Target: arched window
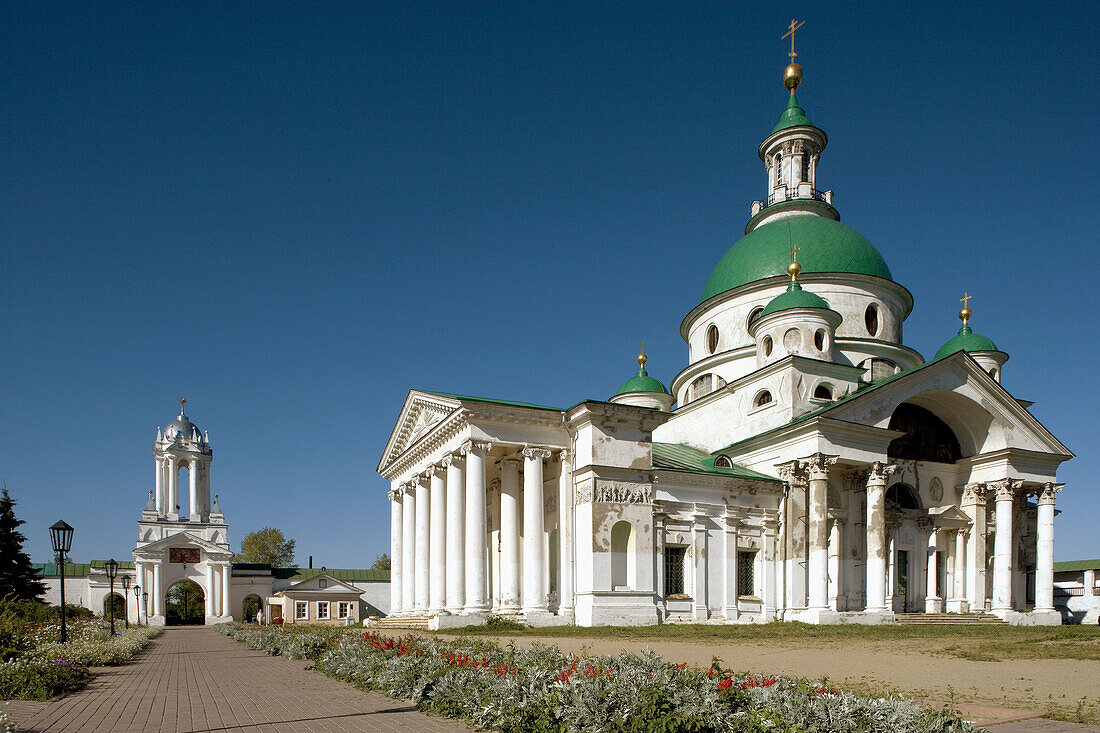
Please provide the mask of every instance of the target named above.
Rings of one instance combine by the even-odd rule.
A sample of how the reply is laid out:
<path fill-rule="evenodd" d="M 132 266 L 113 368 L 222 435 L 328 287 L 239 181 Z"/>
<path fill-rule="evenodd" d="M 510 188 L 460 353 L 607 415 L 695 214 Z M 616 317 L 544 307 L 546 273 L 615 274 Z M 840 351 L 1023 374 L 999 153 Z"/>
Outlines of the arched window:
<path fill-rule="evenodd" d="M 732 462 L 728 457 L 724 456 L 718 456 L 714 462 L 715 467 L 720 468 L 732 468 Z"/>
<path fill-rule="evenodd" d="M 772 403 L 773 399 L 769 390 L 764 390 L 756 395 L 753 403 L 755 408 L 759 408 L 771 403 Z"/>
<path fill-rule="evenodd" d="M 994 379 L 996 380 L 997 378 L 997 372 L 996 368 L 990 368 L 988 371 L 989 376 Z"/>
<path fill-rule="evenodd" d="M 783 185 L 782 163 L 783 159 L 782 154 L 777 154 L 774 160 L 775 180 L 775 186 L 779 186 Z"/>
<path fill-rule="evenodd" d="M 802 155 L 801 176 L 801 182 L 810 182 L 809 168 L 810 170 L 810 156 L 808 153 Z"/>
<path fill-rule="evenodd" d="M 717 350 L 719 343 L 719 332 L 717 326 L 712 324 L 707 328 L 706 335 L 706 349 L 708 354 L 713 354 Z"/>
<path fill-rule="evenodd" d="M 874 336 L 879 332 L 879 315 L 877 306 L 873 303 L 868 305 L 865 312 L 865 325 L 869 335 Z"/>
<path fill-rule="evenodd" d="M 750 329 L 759 318 L 763 312 L 764 308 L 763 306 L 757 306 L 751 310 L 746 323 L 746 330 Z"/>
<path fill-rule="evenodd" d="M 817 351 L 824 352 L 826 345 L 826 333 L 824 329 L 818 329 L 814 335 L 814 343 Z"/>
<path fill-rule="evenodd" d="M 956 463 L 962 456 L 959 441 L 949 426 L 929 410 L 909 403 L 900 403 L 892 415 L 888 426 L 890 430 L 896 430 L 906 434 L 891 441 L 888 447 L 887 456 L 892 459 L 923 460 L 944 463 Z"/>
<path fill-rule="evenodd" d="M 769 357 L 773 350 L 773 342 L 771 336 L 765 336 L 762 341 L 762 344 L 765 357 Z"/>
<path fill-rule="evenodd" d="M 902 483 L 898 483 L 891 486 L 887 489 L 885 497 L 886 501 L 892 503 L 898 507 L 903 509 L 920 510 L 919 499 L 917 493 L 913 488 L 906 484 Z"/>
<path fill-rule="evenodd" d="M 634 588 L 636 573 L 636 535 L 632 524 L 627 521 L 619 521 L 612 526 L 611 533 L 611 560 L 612 590 L 630 590 Z"/>
<path fill-rule="evenodd" d="M 814 389 L 813 397 L 817 399 L 832 400 L 833 397 L 831 388 L 827 385 L 821 384 Z"/>

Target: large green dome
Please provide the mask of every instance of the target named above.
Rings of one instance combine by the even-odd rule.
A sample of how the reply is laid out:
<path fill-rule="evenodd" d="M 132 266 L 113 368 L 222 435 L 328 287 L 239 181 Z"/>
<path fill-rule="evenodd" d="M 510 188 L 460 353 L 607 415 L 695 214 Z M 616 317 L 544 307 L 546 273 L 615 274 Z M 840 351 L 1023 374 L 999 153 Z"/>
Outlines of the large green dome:
<path fill-rule="evenodd" d="M 892 275 L 883 257 L 867 239 L 853 229 L 832 219 L 812 214 L 798 214 L 785 217 L 759 226 L 739 240 L 723 257 L 713 271 L 702 294 L 703 301 L 728 290 L 759 280 L 784 274 L 791 259 L 792 246 L 799 246 L 798 259 L 804 273 L 841 273 L 864 274 L 892 280 Z"/>
<path fill-rule="evenodd" d="M 658 380 L 649 376 L 643 366 L 639 370 L 636 376 L 633 377 L 622 384 L 614 396 L 617 396 L 630 393 L 651 392 L 666 394 L 670 394 L 667 388 Z"/>

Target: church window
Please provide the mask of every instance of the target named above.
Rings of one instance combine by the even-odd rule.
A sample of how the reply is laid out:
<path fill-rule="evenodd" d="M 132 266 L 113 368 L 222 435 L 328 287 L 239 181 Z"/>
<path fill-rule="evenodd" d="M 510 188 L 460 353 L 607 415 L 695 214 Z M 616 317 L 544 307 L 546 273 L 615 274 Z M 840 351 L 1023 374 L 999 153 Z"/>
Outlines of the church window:
<path fill-rule="evenodd" d="M 737 565 L 737 593 L 739 597 L 752 596 L 756 594 L 754 568 L 756 556 L 756 551 L 750 550 L 738 550 L 736 559 Z"/>
<path fill-rule="evenodd" d="M 636 575 L 636 533 L 631 523 L 627 521 L 619 521 L 611 528 L 611 552 L 612 590 L 626 590 L 633 589 Z"/>
<path fill-rule="evenodd" d="M 919 502 L 917 495 L 913 488 L 906 484 L 902 483 L 898 483 L 893 485 L 887 489 L 885 496 L 886 501 L 903 509 L 920 510 Z"/>
<path fill-rule="evenodd" d="M 942 463 L 956 463 L 962 456 L 960 444 L 954 433 L 946 423 L 930 411 L 922 407 L 908 403 L 900 403 L 891 416 L 888 428 L 905 434 L 889 442 L 887 450 L 887 458 L 930 461 Z"/>
<path fill-rule="evenodd" d="M 709 394 L 715 390 L 714 381 L 714 375 L 710 374 L 706 374 L 699 377 L 692 382 L 690 387 L 691 399 L 697 399 Z"/>
<path fill-rule="evenodd" d="M 762 390 L 756 397 L 754 401 L 754 407 L 759 408 L 771 403 L 773 400 L 771 393 L 767 390 Z"/>
<path fill-rule="evenodd" d="M 879 315 L 877 306 L 873 303 L 867 306 L 865 313 L 865 325 L 869 335 L 874 336 L 879 332 Z"/>
<path fill-rule="evenodd" d="M 304 601 L 295 601 L 295 620 L 308 620 L 308 602 Z"/>
<path fill-rule="evenodd" d="M 351 602 L 342 601 L 338 603 L 337 616 L 338 619 L 344 619 L 351 618 Z"/>
<path fill-rule="evenodd" d="M 765 357 L 769 357 L 771 355 L 773 348 L 773 342 L 771 336 L 765 336 L 762 341 L 762 345 Z"/>
<path fill-rule="evenodd" d="M 717 326 L 712 323 L 708 328 L 706 334 L 706 348 L 708 354 L 713 354 L 717 350 L 719 343 L 719 332 Z"/>
<path fill-rule="evenodd" d="M 715 459 L 714 465 L 718 468 L 732 468 L 732 462 L 728 457 L 724 456 L 720 456 Z"/>
<path fill-rule="evenodd" d="M 814 335 L 814 342 L 816 349 L 820 352 L 824 352 L 826 345 L 826 333 L 824 329 L 818 329 Z"/>
<path fill-rule="evenodd" d="M 832 400 L 832 391 L 828 385 L 821 384 L 816 387 L 813 395 L 817 399 Z"/>
<path fill-rule="evenodd" d="M 685 573 L 686 547 L 682 546 L 665 546 L 664 554 L 665 596 L 684 595 L 685 591 Z"/>
<path fill-rule="evenodd" d="M 792 328 L 787 330 L 783 337 L 783 344 L 788 354 L 798 354 L 802 343 L 802 334 L 798 329 Z"/>
<path fill-rule="evenodd" d="M 330 618 L 330 603 L 327 601 L 319 601 L 317 604 L 317 620 L 326 620 Z"/>
<path fill-rule="evenodd" d="M 775 175 L 775 186 L 779 186 L 783 185 L 782 164 L 782 154 L 776 154 L 774 165 Z"/>
<path fill-rule="evenodd" d="M 808 182 L 810 179 L 809 173 L 810 161 L 810 157 L 807 153 L 802 156 L 801 175 L 801 182 Z"/>
<path fill-rule="evenodd" d="M 748 317 L 746 325 L 747 329 L 751 329 L 753 325 L 759 318 L 763 312 L 764 309 L 763 306 L 757 306 L 752 309 Z"/>

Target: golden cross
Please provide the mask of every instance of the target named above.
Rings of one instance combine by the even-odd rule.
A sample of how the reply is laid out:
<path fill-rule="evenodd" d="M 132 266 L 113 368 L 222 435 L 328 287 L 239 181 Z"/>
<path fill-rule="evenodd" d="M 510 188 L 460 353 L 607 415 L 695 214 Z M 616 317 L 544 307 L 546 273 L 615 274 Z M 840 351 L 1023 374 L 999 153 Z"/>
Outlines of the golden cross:
<path fill-rule="evenodd" d="M 790 253 L 792 256 L 792 262 L 797 262 L 797 252 L 800 251 L 800 248 L 794 245 Z"/>
<path fill-rule="evenodd" d="M 642 340 L 640 347 L 640 351 L 644 353 L 645 342 L 643 341 Z"/>
<path fill-rule="evenodd" d="M 790 36 L 791 42 L 791 50 L 789 53 L 790 61 L 793 65 L 796 55 L 797 55 L 794 49 L 794 35 L 795 31 L 801 28 L 806 23 L 803 21 L 797 21 L 792 19 L 787 33 L 782 36 L 781 39 L 785 39 Z"/>
<path fill-rule="evenodd" d="M 181 397 L 179 400 L 181 407 L 184 406 L 186 402 L 186 398 Z"/>
<path fill-rule="evenodd" d="M 969 296 L 965 291 L 964 293 L 964 297 L 959 301 L 964 303 L 964 308 L 968 308 L 968 300 L 972 298 L 972 296 Z"/>

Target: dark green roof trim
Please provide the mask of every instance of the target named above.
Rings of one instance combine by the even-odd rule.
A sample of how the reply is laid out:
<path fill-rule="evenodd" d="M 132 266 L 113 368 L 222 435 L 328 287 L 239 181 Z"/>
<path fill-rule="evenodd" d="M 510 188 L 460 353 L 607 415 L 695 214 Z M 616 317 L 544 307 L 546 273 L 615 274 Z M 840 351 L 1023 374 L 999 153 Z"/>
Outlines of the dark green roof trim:
<path fill-rule="evenodd" d="M 936 353 L 933 359 L 939 359 L 959 351 L 973 352 L 984 351 L 999 351 L 993 341 L 982 335 L 974 333 L 968 324 L 964 324 L 958 331 L 957 335 L 944 344 Z"/>
<path fill-rule="evenodd" d="M 272 568 L 273 578 L 297 582 L 325 574 L 338 580 L 346 582 L 359 581 L 386 582 L 390 581 L 390 570 L 352 569 L 288 568 Z"/>
<path fill-rule="evenodd" d="M 735 463 L 729 468 L 715 466 L 715 460 L 720 456 L 707 454 L 706 452 L 681 444 L 653 442 L 653 464 L 655 469 L 662 469 L 757 480 L 763 480 L 782 483 L 779 479 L 757 472 Z"/>
<path fill-rule="evenodd" d="M 1086 570 L 1100 570 L 1100 559 L 1095 559 L 1091 560 L 1084 560 L 1064 561 L 1052 563 L 1054 572 L 1082 572 Z"/>
<path fill-rule="evenodd" d="M 105 570 L 106 561 L 94 560 L 89 563 L 65 563 L 65 577 L 72 577 L 88 575 L 91 570 Z M 31 563 L 32 567 L 43 577 L 59 576 L 58 563 L 52 563 Z M 118 561 L 119 571 L 132 571 L 136 568 L 134 561 Z"/>
<path fill-rule="evenodd" d="M 458 399 L 458 400 L 505 406 L 528 408 L 549 411 L 564 412 L 563 408 L 553 407 L 529 403 L 471 396 L 427 390 L 415 390 L 423 393 L 445 398 Z"/>

